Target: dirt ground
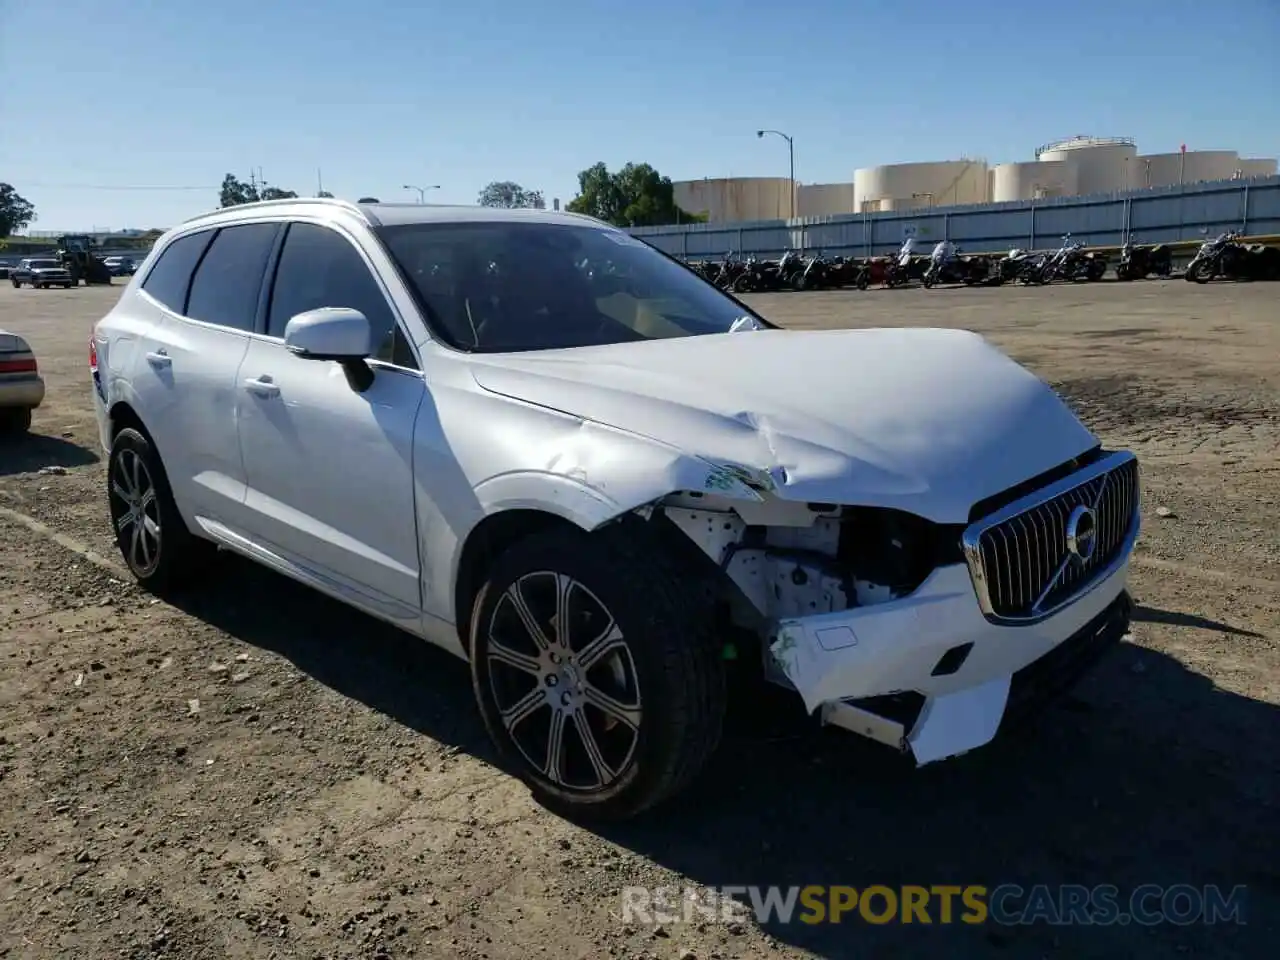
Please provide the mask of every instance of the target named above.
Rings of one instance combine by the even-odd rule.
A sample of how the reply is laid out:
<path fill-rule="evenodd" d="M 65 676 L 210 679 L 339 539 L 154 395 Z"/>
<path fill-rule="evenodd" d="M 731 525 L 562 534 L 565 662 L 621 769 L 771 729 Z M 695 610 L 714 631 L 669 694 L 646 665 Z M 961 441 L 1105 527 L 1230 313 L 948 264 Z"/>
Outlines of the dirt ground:
<path fill-rule="evenodd" d="M 1138 618 L 1128 641 L 1032 729 L 958 760 L 914 771 L 845 733 L 732 731 L 706 778 L 676 806 L 640 823 L 588 831 L 547 814 L 495 760 L 473 707 L 465 665 L 274 575 L 229 558 L 182 610 L 151 598 L 76 550 L 77 544 L 114 563 L 89 396 L 86 337 L 120 289 L 0 290 L 0 325 L 29 337 L 50 388 L 29 439 L 0 449 L 0 957 L 695 957 L 1262 957 L 1280 938 L 1280 285 L 1193 285 L 1172 281 L 1027 289 L 838 292 L 755 297 L 766 314 L 790 326 L 944 325 L 976 328 L 1055 384 L 1107 443 L 1135 448 L 1144 466 L 1146 519 L 1132 577 Z M 653 927 L 622 923 L 619 890 L 626 886 L 763 884 L 1002 884 L 1247 884 L 1248 925 L 1194 926 L 823 926 L 704 922 Z"/>

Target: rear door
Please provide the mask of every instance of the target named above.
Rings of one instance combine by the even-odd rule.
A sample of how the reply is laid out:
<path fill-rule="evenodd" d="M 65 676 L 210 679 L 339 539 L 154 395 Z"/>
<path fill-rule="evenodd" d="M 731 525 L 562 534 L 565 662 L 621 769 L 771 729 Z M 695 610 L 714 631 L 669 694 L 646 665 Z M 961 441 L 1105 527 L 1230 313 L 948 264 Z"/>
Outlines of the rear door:
<path fill-rule="evenodd" d="M 265 269 L 277 239 L 280 225 L 274 221 L 233 225 L 177 239 L 164 252 L 143 281 L 142 292 L 163 310 L 163 319 L 150 329 L 135 364 L 135 382 L 147 382 L 144 418 L 156 442 L 179 507 L 188 521 L 212 520 L 236 530 L 242 526 L 246 479 L 235 419 L 236 378 L 259 313 Z"/>

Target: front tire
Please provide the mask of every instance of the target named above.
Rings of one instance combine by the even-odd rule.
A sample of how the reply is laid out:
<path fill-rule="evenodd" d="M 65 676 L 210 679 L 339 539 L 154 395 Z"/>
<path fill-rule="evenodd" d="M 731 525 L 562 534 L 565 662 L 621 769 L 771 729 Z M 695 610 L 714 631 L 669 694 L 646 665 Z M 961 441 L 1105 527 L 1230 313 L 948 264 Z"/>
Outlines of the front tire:
<path fill-rule="evenodd" d="M 183 586 L 215 552 L 213 544 L 193 536 L 178 510 L 161 461 L 149 438 L 135 428 L 124 428 L 114 438 L 108 463 L 107 477 L 109 509 L 118 548 L 129 570 L 141 585 L 152 592 L 159 593 Z"/>
<path fill-rule="evenodd" d="M 725 706 L 725 679 L 711 627 L 711 613 L 647 529 L 624 524 L 591 534 L 568 528 L 555 529 L 517 544 L 496 561 L 474 604 L 471 620 L 470 657 L 474 693 L 489 734 L 542 804 L 571 818 L 620 820 L 634 816 L 679 792 L 696 776 L 719 742 Z"/>

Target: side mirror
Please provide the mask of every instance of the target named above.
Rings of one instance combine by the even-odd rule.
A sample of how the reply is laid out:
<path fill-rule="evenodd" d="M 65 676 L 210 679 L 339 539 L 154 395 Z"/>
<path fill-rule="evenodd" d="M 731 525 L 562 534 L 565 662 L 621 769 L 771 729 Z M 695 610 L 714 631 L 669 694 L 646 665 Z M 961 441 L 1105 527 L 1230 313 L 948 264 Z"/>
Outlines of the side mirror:
<path fill-rule="evenodd" d="M 370 324 L 362 312 L 348 308 L 320 308 L 295 315 L 287 322 L 284 339 L 286 349 L 301 359 L 338 362 L 342 364 L 349 383 L 357 392 L 364 392 L 372 384 L 374 377 L 372 370 L 365 361 L 372 353 Z"/>

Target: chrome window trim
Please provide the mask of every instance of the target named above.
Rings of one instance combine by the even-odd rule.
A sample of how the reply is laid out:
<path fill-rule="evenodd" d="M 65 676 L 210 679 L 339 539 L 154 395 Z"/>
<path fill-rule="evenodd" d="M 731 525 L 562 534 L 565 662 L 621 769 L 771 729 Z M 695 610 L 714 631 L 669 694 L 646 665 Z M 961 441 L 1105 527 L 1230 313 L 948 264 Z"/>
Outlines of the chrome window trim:
<path fill-rule="evenodd" d="M 1042 622 L 1084 597 L 1128 563 L 1141 527 L 1141 469 L 1137 456 L 1130 451 L 1112 451 L 1104 454 L 1092 463 L 1065 477 L 1033 492 L 972 523 L 962 534 L 963 552 L 981 611 L 988 621 L 996 625 L 1025 626 Z M 1112 562 L 1096 570 L 1093 576 L 1076 591 L 1054 605 L 1024 617 L 1009 617 L 996 614 L 991 601 L 989 585 L 981 552 L 981 537 L 987 531 L 1130 463 L 1134 463 L 1137 479 L 1134 509 L 1129 527 Z M 1060 568 L 1054 579 L 1062 573 Z"/>

